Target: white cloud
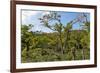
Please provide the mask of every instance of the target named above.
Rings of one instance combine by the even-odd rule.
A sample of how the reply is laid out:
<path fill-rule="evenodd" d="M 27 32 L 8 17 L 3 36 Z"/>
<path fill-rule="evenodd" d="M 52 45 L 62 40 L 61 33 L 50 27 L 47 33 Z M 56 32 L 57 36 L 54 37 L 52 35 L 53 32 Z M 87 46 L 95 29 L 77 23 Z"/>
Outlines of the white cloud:
<path fill-rule="evenodd" d="M 47 14 L 51 14 L 50 13 L 49 11 L 24 11 L 26 10 L 22 11 L 22 21 L 29 17 L 33 15 L 38 15 L 40 12 L 42 16 Z"/>
<path fill-rule="evenodd" d="M 29 17 L 33 15 L 36 15 L 40 12 L 36 11 L 22 11 L 22 21 Z"/>
<path fill-rule="evenodd" d="M 45 15 L 47 15 L 51 13 L 48 11 L 46 11 L 42 13 L 43 17 Z"/>

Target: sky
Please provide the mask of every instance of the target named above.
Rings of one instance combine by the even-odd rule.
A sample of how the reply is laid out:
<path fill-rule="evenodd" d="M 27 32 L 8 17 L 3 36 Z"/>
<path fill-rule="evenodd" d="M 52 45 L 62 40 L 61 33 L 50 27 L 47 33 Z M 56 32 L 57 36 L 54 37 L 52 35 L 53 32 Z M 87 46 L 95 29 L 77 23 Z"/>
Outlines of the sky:
<path fill-rule="evenodd" d="M 43 23 L 40 23 L 39 17 L 40 19 L 43 15 L 48 14 L 50 14 L 50 11 L 43 11 L 29 10 L 22 10 L 21 13 L 21 24 L 23 25 L 27 25 L 31 24 L 35 27 L 32 28 L 32 31 L 36 31 L 49 32 L 53 32 L 53 31 L 46 27 L 41 24 Z M 61 19 L 61 23 L 62 23 L 64 27 L 65 25 L 66 27 L 67 23 L 76 18 L 80 15 L 79 14 L 83 13 L 81 12 L 82 13 L 78 12 L 69 12 L 57 11 L 57 14 L 61 16 L 60 21 Z M 79 28 L 79 23 L 75 23 L 73 26 L 73 29 L 78 30 Z M 90 14 L 88 13 L 84 13 L 87 15 L 88 19 L 89 22 L 90 20 Z"/>

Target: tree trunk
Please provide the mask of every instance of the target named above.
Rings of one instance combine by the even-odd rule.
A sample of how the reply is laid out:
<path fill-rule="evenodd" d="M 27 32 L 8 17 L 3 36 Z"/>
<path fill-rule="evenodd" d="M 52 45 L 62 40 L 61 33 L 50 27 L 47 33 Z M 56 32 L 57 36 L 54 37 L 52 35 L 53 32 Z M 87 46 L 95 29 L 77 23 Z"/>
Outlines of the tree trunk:
<path fill-rule="evenodd" d="M 72 60 L 75 60 L 76 58 L 76 51 L 74 47 L 71 49 L 72 55 Z"/>
<path fill-rule="evenodd" d="M 64 53 L 62 40 L 61 35 L 61 33 L 59 37 L 60 37 L 60 42 L 61 54 L 61 58 L 63 61 L 63 53 Z"/>
<path fill-rule="evenodd" d="M 65 36 L 64 47 L 64 49 L 68 48 L 68 42 L 67 42 L 69 39 L 69 35 L 70 35 L 68 31 L 66 31 Z"/>
<path fill-rule="evenodd" d="M 27 42 L 26 47 L 27 47 L 26 54 L 26 61 L 29 62 L 29 44 Z"/>
<path fill-rule="evenodd" d="M 82 48 L 82 59 L 85 60 L 85 48 Z"/>

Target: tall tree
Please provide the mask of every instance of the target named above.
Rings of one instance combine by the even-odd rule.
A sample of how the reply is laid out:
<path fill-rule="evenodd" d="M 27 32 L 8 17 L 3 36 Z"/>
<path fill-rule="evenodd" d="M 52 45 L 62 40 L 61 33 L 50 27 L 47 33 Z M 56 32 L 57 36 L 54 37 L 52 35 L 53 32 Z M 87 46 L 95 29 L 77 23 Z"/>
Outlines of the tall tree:
<path fill-rule="evenodd" d="M 53 30 L 53 31 L 58 33 L 57 36 L 59 36 L 57 39 L 60 44 L 61 54 L 63 57 L 64 50 L 63 49 L 63 45 L 62 36 L 63 24 L 62 25 L 60 18 L 62 17 L 56 13 L 58 12 L 50 12 L 50 14 L 47 14 L 40 18 L 39 19 L 41 20 L 41 24 L 42 22 L 44 26 L 52 30 Z M 55 21 L 55 23 L 51 25 L 50 21 Z M 61 58 L 63 58 L 62 56 Z M 58 43 L 58 45 L 59 45 L 59 44 Z"/>
<path fill-rule="evenodd" d="M 31 45 L 32 47 L 32 43 L 33 33 L 29 30 L 34 26 L 30 24 L 28 25 L 21 25 L 21 39 L 22 45 L 21 43 L 22 48 L 22 52 L 24 48 L 25 49 L 26 47 L 26 57 L 27 55 L 26 60 L 29 61 L 29 52 Z"/>

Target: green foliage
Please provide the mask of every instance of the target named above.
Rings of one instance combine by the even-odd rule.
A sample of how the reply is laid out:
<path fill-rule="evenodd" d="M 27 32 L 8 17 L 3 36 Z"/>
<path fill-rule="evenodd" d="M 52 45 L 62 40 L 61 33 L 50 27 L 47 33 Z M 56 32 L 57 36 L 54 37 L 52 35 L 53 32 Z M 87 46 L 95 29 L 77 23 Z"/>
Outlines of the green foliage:
<path fill-rule="evenodd" d="M 52 61 L 56 61 L 73 60 L 79 60 L 90 59 L 90 22 L 84 22 L 84 27 L 82 24 L 82 29 L 80 30 L 73 30 L 72 27 L 73 24 L 70 22 L 66 24 L 66 26 L 63 25 L 60 20 L 61 16 L 54 12 L 54 14 L 52 11 L 51 15 L 44 16 L 49 20 L 47 21 L 46 22 L 44 18 L 40 18 L 41 23 L 44 23 L 41 25 L 43 25 L 48 28 L 54 31 L 55 32 L 48 33 L 44 32 L 38 33 L 40 32 L 34 32 L 30 30 L 32 29 L 30 28 L 35 27 L 30 24 L 31 25 L 22 25 L 21 28 L 21 49 L 22 47 L 21 52 L 21 60 L 23 63 L 32 62 L 37 62 Z M 55 24 L 51 26 L 49 22 L 49 21 L 53 21 L 51 20 L 58 21 L 58 23 L 55 23 Z"/>

